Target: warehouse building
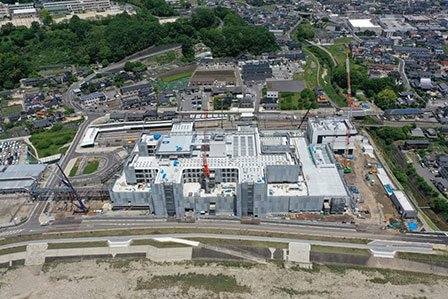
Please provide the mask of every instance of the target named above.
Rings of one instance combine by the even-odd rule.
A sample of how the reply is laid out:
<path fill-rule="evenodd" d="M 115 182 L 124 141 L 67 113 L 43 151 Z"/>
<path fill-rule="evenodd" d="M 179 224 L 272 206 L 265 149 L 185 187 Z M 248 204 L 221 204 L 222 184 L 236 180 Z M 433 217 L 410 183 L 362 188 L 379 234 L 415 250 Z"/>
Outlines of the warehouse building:
<path fill-rule="evenodd" d="M 110 8 L 111 6 L 110 0 L 70 0 L 68 1 L 61 1 L 47 2 L 43 3 L 43 9 L 45 9 L 52 13 L 63 13 L 65 12 L 82 13 L 90 11 L 104 11 Z"/>
<path fill-rule="evenodd" d="M 35 186 L 36 182 L 40 179 L 43 172 L 46 168 L 46 164 L 27 164 L 25 165 L 21 164 L 19 165 L 2 166 L 0 169 L 0 193 L 28 192 Z"/>
<path fill-rule="evenodd" d="M 334 152 L 342 155 L 347 147 L 347 132 L 349 132 L 349 141 L 348 148 L 349 154 L 352 154 L 355 146 L 355 140 L 357 135 L 357 131 L 355 127 L 348 119 L 342 118 L 329 117 L 327 118 L 309 118 L 307 128 L 307 136 L 310 143 L 315 144 L 328 144 Z"/>
<path fill-rule="evenodd" d="M 417 217 L 417 212 L 416 210 L 404 192 L 399 190 L 395 190 L 391 196 L 390 196 L 398 211 L 402 216 L 402 217 L 406 219 L 415 218 Z"/>
<path fill-rule="evenodd" d="M 376 35 L 380 35 L 382 32 L 382 27 L 378 25 L 373 24 L 371 20 L 369 19 L 351 19 L 348 21 L 351 29 L 356 33 L 358 33 L 368 31 L 374 32 Z"/>
<path fill-rule="evenodd" d="M 182 217 L 188 212 L 220 216 L 251 216 L 265 218 L 279 213 L 296 212 L 319 212 L 329 205 L 332 213 L 342 213 L 348 203 L 349 197 L 342 176 L 340 167 L 336 165 L 334 156 L 326 144 L 314 145 L 308 143 L 306 138 L 300 135 L 298 131 L 281 133 L 269 131 L 260 132 L 256 126 L 240 126 L 234 130 L 220 130 L 209 132 L 206 136 L 194 130 L 194 123 L 174 123 L 170 134 L 165 135 L 153 134 L 143 134 L 132 153 L 125 163 L 123 172 L 116 181 L 110 192 L 114 207 L 135 207 L 148 208 L 153 215 Z M 204 149 L 208 167 L 210 171 L 208 176 L 204 173 L 203 158 Z"/>

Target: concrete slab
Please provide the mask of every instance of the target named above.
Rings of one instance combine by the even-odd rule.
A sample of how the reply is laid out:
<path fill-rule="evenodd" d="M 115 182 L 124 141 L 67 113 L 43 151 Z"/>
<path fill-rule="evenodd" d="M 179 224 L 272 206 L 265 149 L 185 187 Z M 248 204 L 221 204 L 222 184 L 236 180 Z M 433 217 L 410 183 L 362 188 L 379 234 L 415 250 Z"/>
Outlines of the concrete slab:
<path fill-rule="evenodd" d="M 46 251 L 48 247 L 48 243 L 35 243 L 27 245 L 27 248 L 26 252 L 25 265 L 41 265 L 45 263 L 45 261 Z"/>
<path fill-rule="evenodd" d="M 310 264 L 310 257 L 311 245 L 308 243 L 303 243 L 291 242 L 288 247 L 288 251 L 289 253 L 287 257 L 287 260 L 293 262 L 306 264 Z"/>

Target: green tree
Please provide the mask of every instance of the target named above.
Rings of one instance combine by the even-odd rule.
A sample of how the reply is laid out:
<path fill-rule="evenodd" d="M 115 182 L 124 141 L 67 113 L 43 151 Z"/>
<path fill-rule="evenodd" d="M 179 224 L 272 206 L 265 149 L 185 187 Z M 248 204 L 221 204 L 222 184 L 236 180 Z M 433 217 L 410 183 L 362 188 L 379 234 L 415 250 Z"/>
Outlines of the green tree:
<path fill-rule="evenodd" d="M 297 37 L 299 41 L 310 40 L 314 38 L 315 34 L 313 26 L 309 23 L 301 23 L 298 27 L 296 33 Z"/>
<path fill-rule="evenodd" d="M 378 94 L 375 98 L 374 101 L 376 105 L 382 109 L 387 109 L 394 108 L 396 104 L 397 96 L 395 92 L 392 89 L 386 88 L 379 92 Z"/>
<path fill-rule="evenodd" d="M 42 22 L 44 25 L 45 26 L 49 26 L 53 23 L 53 19 L 52 17 L 47 10 L 43 9 L 39 11 L 39 14 L 42 20 Z"/>
<path fill-rule="evenodd" d="M 192 26 L 198 30 L 199 30 L 203 28 L 213 28 L 218 26 L 219 24 L 219 20 L 216 16 L 213 10 L 208 9 L 204 8 L 200 8 L 194 13 L 193 14 L 191 18 L 191 22 Z"/>

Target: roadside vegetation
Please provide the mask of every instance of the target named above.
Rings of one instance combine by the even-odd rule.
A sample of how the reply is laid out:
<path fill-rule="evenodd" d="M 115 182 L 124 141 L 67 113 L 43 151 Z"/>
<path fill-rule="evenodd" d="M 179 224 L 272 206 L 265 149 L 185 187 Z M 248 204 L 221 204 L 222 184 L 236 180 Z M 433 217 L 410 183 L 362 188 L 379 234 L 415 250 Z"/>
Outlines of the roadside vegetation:
<path fill-rule="evenodd" d="M 81 158 L 78 158 L 75 163 L 71 169 L 69 173 L 69 177 L 77 176 L 76 175 L 78 171 L 79 167 L 79 166 L 81 162 Z"/>
<path fill-rule="evenodd" d="M 26 246 L 16 246 L 18 247 L 13 247 L 4 249 L 0 249 L 0 255 L 12 254 L 13 253 L 22 252 L 26 251 Z"/>
<path fill-rule="evenodd" d="M 49 243 L 48 245 L 48 249 L 62 249 L 81 248 L 104 247 L 107 247 L 108 245 L 107 241 L 94 241 L 90 242 L 80 242 L 60 243 Z"/>
<path fill-rule="evenodd" d="M 448 253 L 430 254 L 411 253 L 407 252 L 397 252 L 396 255 L 397 258 L 415 261 L 420 262 L 441 262 L 446 263 L 447 266 L 448 264 Z"/>

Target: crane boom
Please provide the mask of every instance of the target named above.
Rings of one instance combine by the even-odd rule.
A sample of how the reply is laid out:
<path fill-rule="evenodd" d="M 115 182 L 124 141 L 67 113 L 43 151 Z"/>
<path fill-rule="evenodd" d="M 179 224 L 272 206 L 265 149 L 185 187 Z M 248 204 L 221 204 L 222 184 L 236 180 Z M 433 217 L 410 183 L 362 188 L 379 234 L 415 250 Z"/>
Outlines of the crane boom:
<path fill-rule="evenodd" d="M 352 115 L 353 97 L 352 99 L 351 87 L 350 64 L 350 56 L 349 58 L 350 51 L 348 47 L 345 48 L 346 56 L 346 61 L 347 83 L 347 103 L 349 107 L 348 114 L 348 119 L 346 127 L 346 146 L 344 156 L 343 167 L 344 165 L 344 173 L 349 173 L 352 171 L 351 170 L 348 159 L 350 142 L 350 132 L 351 128 L 350 127 Z"/>

